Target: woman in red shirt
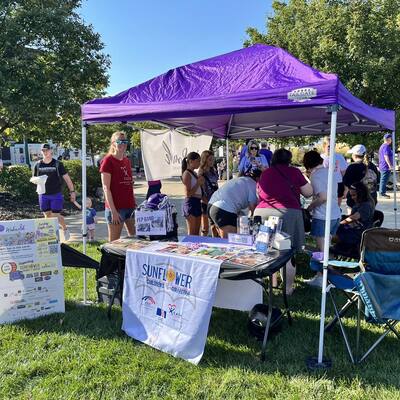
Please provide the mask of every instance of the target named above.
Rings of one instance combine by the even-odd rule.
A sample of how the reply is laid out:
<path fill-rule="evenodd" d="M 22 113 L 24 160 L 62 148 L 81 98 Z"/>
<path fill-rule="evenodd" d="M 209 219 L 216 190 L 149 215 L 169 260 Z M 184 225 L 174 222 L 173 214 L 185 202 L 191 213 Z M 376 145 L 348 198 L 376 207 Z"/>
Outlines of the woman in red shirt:
<path fill-rule="evenodd" d="M 100 169 L 102 182 L 105 198 L 105 215 L 108 225 L 108 236 L 110 241 L 119 240 L 124 223 L 130 237 L 134 235 L 134 223 L 132 216 L 136 204 L 133 189 L 133 182 L 131 164 L 129 160 L 125 155 L 129 141 L 127 140 L 124 132 L 118 131 L 111 136 L 111 143 L 108 154 L 104 158 L 101 163 Z"/>

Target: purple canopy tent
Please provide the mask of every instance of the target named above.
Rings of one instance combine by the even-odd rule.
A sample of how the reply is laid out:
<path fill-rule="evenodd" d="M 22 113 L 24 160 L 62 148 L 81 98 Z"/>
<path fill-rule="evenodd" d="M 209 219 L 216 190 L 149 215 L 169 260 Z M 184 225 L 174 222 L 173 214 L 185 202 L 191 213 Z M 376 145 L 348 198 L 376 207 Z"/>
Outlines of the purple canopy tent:
<path fill-rule="evenodd" d="M 330 148 L 335 149 L 336 133 L 365 132 L 385 130 L 395 131 L 395 111 L 384 110 L 367 105 L 350 93 L 335 74 L 324 73 L 308 66 L 280 48 L 258 44 L 253 46 L 173 69 L 157 77 L 111 97 L 92 100 L 82 105 L 82 141 L 83 163 L 82 167 L 83 191 L 83 210 L 86 210 L 86 168 L 85 164 L 86 142 L 86 127 L 91 124 L 116 122 L 151 121 L 168 128 L 200 134 L 207 134 L 219 138 L 251 138 L 330 134 Z M 318 363 L 322 364 L 325 313 L 326 289 L 333 176 L 334 154 L 332 150 L 330 157 L 328 180 L 327 223 L 325 227 L 324 280 L 322 291 L 320 337 Z M 85 221 L 83 217 L 83 232 L 87 231 Z M 397 228 L 397 219 L 395 210 L 395 223 Z"/>

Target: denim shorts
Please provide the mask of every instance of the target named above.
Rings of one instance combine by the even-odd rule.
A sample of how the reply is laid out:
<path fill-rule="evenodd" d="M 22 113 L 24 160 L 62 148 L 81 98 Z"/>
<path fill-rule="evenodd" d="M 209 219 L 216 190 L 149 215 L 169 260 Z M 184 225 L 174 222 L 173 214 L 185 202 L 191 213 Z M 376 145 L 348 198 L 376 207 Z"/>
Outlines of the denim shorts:
<path fill-rule="evenodd" d="M 325 220 L 315 219 L 313 217 L 311 225 L 311 235 L 315 237 L 324 237 L 325 235 Z M 336 220 L 331 220 L 330 233 L 332 235 L 334 235 L 339 227 L 340 219 L 334 219 Z"/>
<path fill-rule="evenodd" d="M 121 209 L 117 210 L 120 216 L 122 222 L 124 222 L 128 219 L 132 218 L 132 213 L 133 215 L 134 209 L 132 208 L 129 208 L 125 209 Z M 110 209 L 106 208 L 105 211 L 105 218 L 108 224 L 111 224 L 112 222 L 112 213 Z"/>

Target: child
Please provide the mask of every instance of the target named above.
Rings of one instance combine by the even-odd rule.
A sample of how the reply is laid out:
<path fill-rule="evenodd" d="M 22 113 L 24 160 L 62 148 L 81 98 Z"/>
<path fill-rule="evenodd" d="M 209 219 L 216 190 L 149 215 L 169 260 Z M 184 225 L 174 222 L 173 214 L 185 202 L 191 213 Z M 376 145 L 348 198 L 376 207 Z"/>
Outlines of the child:
<path fill-rule="evenodd" d="M 95 230 L 96 218 L 96 211 L 92 206 L 92 202 L 91 198 L 87 197 L 86 202 L 87 206 L 86 211 L 86 219 L 87 233 L 88 241 L 90 242 L 94 241 Z M 81 209 L 82 207 L 79 203 L 75 202 L 74 203 L 77 208 Z"/>

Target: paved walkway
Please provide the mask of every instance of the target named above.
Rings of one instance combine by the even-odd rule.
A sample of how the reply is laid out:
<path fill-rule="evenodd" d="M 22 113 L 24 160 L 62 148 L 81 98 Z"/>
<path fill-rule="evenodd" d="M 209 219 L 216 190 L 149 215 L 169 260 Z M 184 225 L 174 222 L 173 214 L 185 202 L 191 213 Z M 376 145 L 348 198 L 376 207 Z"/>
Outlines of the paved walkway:
<path fill-rule="evenodd" d="M 173 203 L 175 204 L 178 214 L 178 235 L 186 235 L 186 223 L 181 211 L 184 194 L 183 186 L 179 179 L 171 179 L 162 181 L 162 192 L 168 195 Z M 377 209 L 383 211 L 385 218 L 383 225 L 384 227 L 393 228 L 395 227 L 394 219 L 393 200 L 393 193 L 389 192 L 392 198 L 390 199 L 378 199 Z M 79 214 L 65 218 L 71 233 L 71 237 L 70 241 L 81 241 L 81 215 Z M 96 240 L 108 240 L 107 225 L 104 216 L 104 211 L 100 211 L 98 214 L 98 221 L 96 225 Z M 136 180 L 134 188 L 136 199 L 139 204 L 144 201 L 147 190 L 147 181 Z M 398 225 L 400 228 L 400 213 L 398 213 Z M 400 196 L 397 194 L 397 200 L 400 201 Z M 127 234 L 124 229 L 122 236 Z"/>

